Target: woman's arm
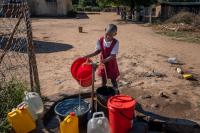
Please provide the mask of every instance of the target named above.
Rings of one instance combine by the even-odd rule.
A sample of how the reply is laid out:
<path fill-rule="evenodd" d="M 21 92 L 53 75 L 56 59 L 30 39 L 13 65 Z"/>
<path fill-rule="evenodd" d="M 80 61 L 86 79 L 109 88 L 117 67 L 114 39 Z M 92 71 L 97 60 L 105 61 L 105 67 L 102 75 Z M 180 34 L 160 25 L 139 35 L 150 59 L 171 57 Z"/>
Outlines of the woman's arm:
<path fill-rule="evenodd" d="M 114 58 L 116 58 L 116 54 L 113 54 L 111 55 L 102 61 L 103 64 L 106 64 L 107 63 Z"/>
<path fill-rule="evenodd" d="M 96 51 L 88 55 L 84 56 L 85 58 L 89 58 L 97 55 L 102 51 L 100 50 L 96 50 Z"/>

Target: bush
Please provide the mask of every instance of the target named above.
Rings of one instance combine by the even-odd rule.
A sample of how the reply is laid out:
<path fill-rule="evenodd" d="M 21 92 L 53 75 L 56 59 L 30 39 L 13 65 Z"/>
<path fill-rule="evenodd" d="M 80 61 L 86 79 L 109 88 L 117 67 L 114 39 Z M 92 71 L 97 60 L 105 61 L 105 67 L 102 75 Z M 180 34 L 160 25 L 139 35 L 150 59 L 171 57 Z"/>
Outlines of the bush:
<path fill-rule="evenodd" d="M 73 5 L 73 10 L 76 11 L 77 11 L 78 5 Z"/>
<path fill-rule="evenodd" d="M 26 88 L 25 84 L 17 80 L 13 79 L 7 83 L 0 83 L 0 97 L 1 95 L 0 102 L 0 132 L 3 133 L 7 133 L 10 127 L 10 126 L 7 120 L 7 113 L 9 112 L 19 104 L 23 101 L 24 94 L 24 90 L 26 90 Z"/>
<path fill-rule="evenodd" d="M 85 10 L 81 7 L 77 7 L 77 11 L 83 11 Z"/>
<path fill-rule="evenodd" d="M 79 3 L 80 6 L 84 7 L 88 5 L 89 4 L 87 0 L 80 0 Z"/>
<path fill-rule="evenodd" d="M 92 11 L 95 12 L 100 12 L 101 10 L 101 8 L 99 7 L 92 7 Z"/>
<path fill-rule="evenodd" d="M 98 7 L 93 6 L 95 7 L 89 6 L 84 7 L 86 8 L 79 6 L 77 8 L 76 6 L 76 10 L 74 7 L 74 10 L 79 11 L 83 11 L 92 12 L 90 11 L 95 12 L 100 12 L 102 10 L 100 9 L 102 8 Z"/>
<path fill-rule="evenodd" d="M 85 11 L 92 11 L 92 7 L 90 6 L 86 6 L 85 9 Z"/>

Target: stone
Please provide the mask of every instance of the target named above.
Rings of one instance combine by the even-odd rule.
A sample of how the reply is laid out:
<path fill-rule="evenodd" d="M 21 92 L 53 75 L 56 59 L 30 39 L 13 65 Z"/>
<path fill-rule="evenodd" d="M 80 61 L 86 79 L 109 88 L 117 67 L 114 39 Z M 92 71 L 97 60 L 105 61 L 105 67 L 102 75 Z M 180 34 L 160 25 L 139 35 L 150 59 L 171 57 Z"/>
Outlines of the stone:
<path fill-rule="evenodd" d="M 63 83 L 64 82 L 66 81 L 63 79 L 64 80 L 56 79 L 55 82 L 56 85 L 59 85 Z"/>
<path fill-rule="evenodd" d="M 155 104 L 155 103 L 150 106 L 153 108 L 158 108 L 159 106 L 159 104 Z"/>
<path fill-rule="evenodd" d="M 167 99 L 164 101 L 168 102 L 172 102 L 172 99 Z"/>
<path fill-rule="evenodd" d="M 177 95 L 177 91 L 173 91 L 172 94 Z"/>
<path fill-rule="evenodd" d="M 144 99 L 149 99 L 153 96 L 149 95 L 145 95 L 140 98 Z"/>
<path fill-rule="evenodd" d="M 169 96 L 165 93 L 162 91 L 160 91 L 159 94 L 159 96 L 165 98 L 169 98 Z"/>
<path fill-rule="evenodd" d="M 146 72 L 144 75 L 144 77 L 156 77 L 160 78 L 167 77 L 167 75 L 165 74 L 159 73 L 161 72 L 149 71 L 151 72 Z"/>
<path fill-rule="evenodd" d="M 126 81 L 121 81 L 119 84 L 119 86 L 126 86 L 127 85 L 131 83 Z"/>
<path fill-rule="evenodd" d="M 130 85 L 133 87 L 143 85 L 145 83 L 142 81 L 138 81 L 140 82 L 135 82 Z"/>

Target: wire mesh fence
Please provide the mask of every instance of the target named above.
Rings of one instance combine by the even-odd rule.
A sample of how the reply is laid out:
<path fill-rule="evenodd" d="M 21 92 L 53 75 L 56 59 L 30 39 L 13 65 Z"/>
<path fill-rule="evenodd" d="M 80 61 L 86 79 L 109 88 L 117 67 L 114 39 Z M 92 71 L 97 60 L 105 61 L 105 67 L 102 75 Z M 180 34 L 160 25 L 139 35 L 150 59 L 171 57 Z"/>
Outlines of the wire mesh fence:
<path fill-rule="evenodd" d="M 23 96 L 23 92 L 25 89 L 29 89 L 32 91 L 39 91 L 39 80 L 37 70 L 37 68 L 32 40 L 32 33 L 31 22 L 28 7 L 27 0 L 0 0 L 0 104 L 0 132 L 8 132 L 9 126 L 6 118 L 9 111 L 13 108 L 17 106 L 22 100 Z"/>

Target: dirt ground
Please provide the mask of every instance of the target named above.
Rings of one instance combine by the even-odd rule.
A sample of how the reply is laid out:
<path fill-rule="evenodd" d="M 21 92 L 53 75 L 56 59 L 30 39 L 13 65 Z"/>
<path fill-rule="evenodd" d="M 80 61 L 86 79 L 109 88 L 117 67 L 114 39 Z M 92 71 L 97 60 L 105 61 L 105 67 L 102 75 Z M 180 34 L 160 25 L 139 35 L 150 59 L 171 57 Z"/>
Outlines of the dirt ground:
<path fill-rule="evenodd" d="M 120 43 L 120 49 L 118 57 L 118 63 L 121 74 L 119 82 L 121 92 L 132 96 L 140 103 L 145 110 L 153 112 L 163 116 L 186 119 L 191 120 L 200 121 L 200 80 L 200 58 L 200 45 L 172 40 L 171 38 L 154 33 L 151 27 L 140 24 L 126 23 L 119 20 L 121 16 L 118 16 L 114 13 L 102 13 L 98 14 L 91 14 L 79 19 L 43 19 L 33 18 L 33 31 L 37 52 L 37 60 L 42 91 L 42 94 L 50 99 L 58 98 L 60 97 L 78 92 L 80 87 L 72 77 L 70 71 L 70 67 L 73 61 L 78 57 L 88 54 L 94 50 L 98 38 L 103 35 L 105 26 L 109 23 L 114 23 L 118 25 L 118 34 L 116 37 Z M 198 81 L 189 81 L 181 78 L 175 70 L 178 65 L 172 65 L 167 62 L 168 57 L 176 57 L 185 65 L 180 65 L 186 70 L 193 73 L 197 80 Z M 83 26 L 84 33 L 78 33 L 78 25 Z M 153 71 L 160 74 L 157 76 L 148 74 Z M 96 86 L 99 86 L 99 79 L 97 78 Z M 81 89 L 82 93 L 83 92 L 91 88 Z M 96 61 L 98 58 L 94 58 Z"/>

